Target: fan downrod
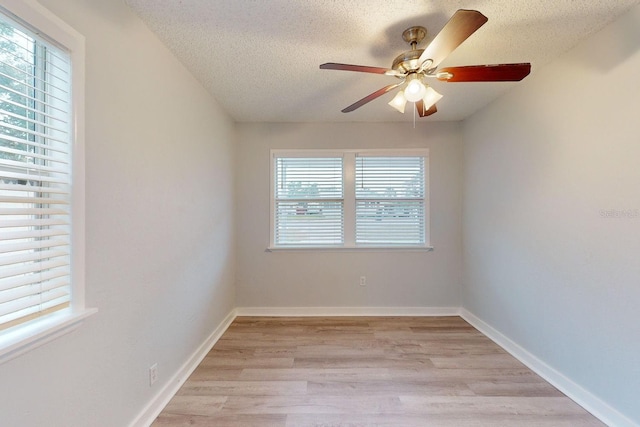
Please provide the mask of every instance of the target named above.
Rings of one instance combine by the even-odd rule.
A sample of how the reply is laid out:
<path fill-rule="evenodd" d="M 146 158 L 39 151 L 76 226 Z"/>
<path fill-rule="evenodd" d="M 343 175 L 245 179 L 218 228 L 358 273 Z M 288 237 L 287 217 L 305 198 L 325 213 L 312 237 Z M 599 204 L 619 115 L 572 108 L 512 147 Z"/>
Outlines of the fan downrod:
<path fill-rule="evenodd" d="M 411 46 L 412 50 L 416 49 L 416 46 L 427 36 L 427 31 L 425 27 L 419 26 L 413 26 L 406 29 L 402 34 L 402 39 L 406 42 Z"/>

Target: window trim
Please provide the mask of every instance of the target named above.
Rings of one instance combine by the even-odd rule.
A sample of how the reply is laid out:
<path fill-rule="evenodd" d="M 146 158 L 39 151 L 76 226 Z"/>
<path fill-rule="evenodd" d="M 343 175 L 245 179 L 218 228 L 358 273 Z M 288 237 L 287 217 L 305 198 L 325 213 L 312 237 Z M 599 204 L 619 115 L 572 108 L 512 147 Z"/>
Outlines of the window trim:
<path fill-rule="evenodd" d="M 85 88 L 85 39 L 82 35 L 34 0 L 4 0 L 0 11 L 27 28 L 33 29 L 42 37 L 67 51 L 71 57 L 72 89 L 71 107 L 74 133 L 72 143 L 71 172 L 72 176 L 71 215 L 71 289 L 72 295 L 70 307 L 47 316 L 39 318 L 7 330 L 0 334 L 0 364 L 42 345 L 75 329 L 87 317 L 97 312 L 97 309 L 90 309 L 85 306 L 85 154 L 84 150 L 85 126 L 84 92 Z"/>
<path fill-rule="evenodd" d="M 430 239 L 430 216 L 429 167 L 429 149 L 425 148 L 417 149 L 271 149 L 269 158 L 270 164 L 270 203 L 269 242 L 265 252 L 314 251 L 354 251 L 358 252 L 363 251 L 434 251 Z M 356 202 L 355 191 L 355 158 L 357 154 L 385 157 L 396 157 L 421 156 L 425 158 L 425 203 L 425 245 L 414 245 L 360 246 L 355 244 L 355 206 Z M 275 246 L 275 161 L 276 157 L 323 157 L 334 157 L 351 158 L 343 164 L 344 212 L 344 244 L 340 246 Z"/>

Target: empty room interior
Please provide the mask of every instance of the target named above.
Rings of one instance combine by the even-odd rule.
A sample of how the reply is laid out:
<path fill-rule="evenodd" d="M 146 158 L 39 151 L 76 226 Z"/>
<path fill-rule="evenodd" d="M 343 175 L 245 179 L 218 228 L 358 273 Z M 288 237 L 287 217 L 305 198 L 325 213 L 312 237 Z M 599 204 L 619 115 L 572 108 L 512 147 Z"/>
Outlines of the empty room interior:
<path fill-rule="evenodd" d="M 267 0 L 0 0 L 0 175 L 0 427 L 228 426 L 640 426 L 640 0 L 551 1 L 469 0 L 317 1 Z M 30 312 L 22 302 L 56 294 Z"/>

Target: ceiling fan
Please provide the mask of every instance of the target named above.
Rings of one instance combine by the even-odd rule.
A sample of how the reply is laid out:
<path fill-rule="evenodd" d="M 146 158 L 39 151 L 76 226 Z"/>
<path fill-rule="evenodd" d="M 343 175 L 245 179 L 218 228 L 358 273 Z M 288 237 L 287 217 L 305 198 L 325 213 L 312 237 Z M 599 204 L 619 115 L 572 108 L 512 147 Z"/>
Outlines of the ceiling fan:
<path fill-rule="evenodd" d="M 520 81 L 530 73 L 531 65 L 527 63 L 449 67 L 438 69 L 439 64 L 471 35 L 487 22 L 488 18 L 478 11 L 459 9 L 425 49 L 418 49 L 417 45 L 425 38 L 427 32 L 424 27 L 414 26 L 405 30 L 401 36 L 411 46 L 411 50 L 404 52 L 395 58 L 390 69 L 385 68 L 335 63 L 327 63 L 320 65 L 320 69 L 340 70 L 382 74 L 397 77 L 401 82 L 383 87 L 342 110 L 343 113 L 351 112 L 371 101 L 396 88 L 404 86 L 389 104 L 403 114 L 407 102 L 414 102 L 420 117 L 426 117 L 437 112 L 436 103 L 443 97 L 424 81 L 428 78 L 434 78 L 446 82 L 481 82 Z"/>

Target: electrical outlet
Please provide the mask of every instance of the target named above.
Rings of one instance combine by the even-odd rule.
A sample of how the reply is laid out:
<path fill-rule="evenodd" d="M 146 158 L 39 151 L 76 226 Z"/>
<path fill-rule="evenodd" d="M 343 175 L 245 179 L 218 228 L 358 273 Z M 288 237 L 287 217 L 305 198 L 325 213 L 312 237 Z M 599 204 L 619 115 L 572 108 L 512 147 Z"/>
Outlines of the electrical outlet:
<path fill-rule="evenodd" d="M 359 281 L 360 286 L 366 286 L 366 276 L 360 276 L 360 283 Z"/>
<path fill-rule="evenodd" d="M 157 363 L 156 363 L 149 367 L 149 384 L 150 386 L 154 384 L 158 379 L 158 368 Z"/>

